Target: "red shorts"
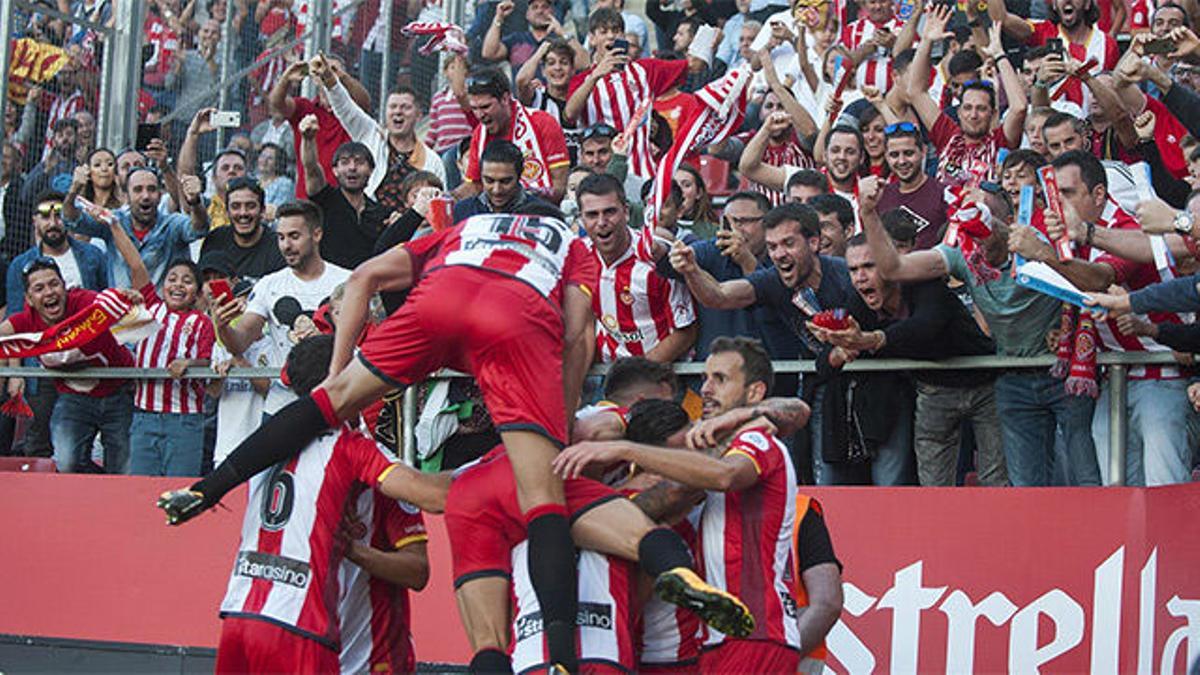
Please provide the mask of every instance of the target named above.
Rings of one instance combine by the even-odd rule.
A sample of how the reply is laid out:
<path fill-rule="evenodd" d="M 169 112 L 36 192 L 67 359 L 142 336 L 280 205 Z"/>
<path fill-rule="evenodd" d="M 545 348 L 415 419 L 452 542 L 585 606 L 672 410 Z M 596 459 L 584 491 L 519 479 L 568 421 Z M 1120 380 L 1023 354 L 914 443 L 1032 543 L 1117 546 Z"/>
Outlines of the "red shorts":
<path fill-rule="evenodd" d="M 494 423 L 498 431 L 527 430 L 543 434 L 561 445 L 567 441 L 567 424 L 562 381 L 563 325 L 561 314 L 550 302 L 525 283 L 482 270 L 461 266 L 443 267 L 421 280 L 403 305 L 368 336 L 361 346 L 359 359 L 373 373 L 393 386 L 407 386 L 446 366 L 474 375 Z"/>
<path fill-rule="evenodd" d="M 338 652 L 311 639 L 306 638 L 267 621 L 237 617 L 228 617 L 223 620 L 214 673 L 338 673 L 340 668 Z"/>
<path fill-rule="evenodd" d="M 661 665 L 641 663 L 638 667 L 637 672 L 642 674 L 663 675 L 694 675 L 700 672 L 698 663 L 693 661 L 685 664 L 667 664 Z"/>
<path fill-rule="evenodd" d="M 515 481 L 507 453 L 492 450 L 476 464 L 464 470 L 453 479 L 447 496 L 444 520 L 451 546 L 454 584 L 456 588 L 470 579 L 482 576 L 509 576 L 511 572 L 511 553 L 514 546 L 526 539 L 526 524 L 518 501 Z M 572 521 L 596 506 L 621 496 L 609 487 L 592 479 L 579 478 L 564 481 L 566 505 Z"/>
<path fill-rule="evenodd" d="M 738 674 L 745 673 L 794 675 L 797 671 L 800 660 L 799 651 L 771 641 L 763 640 L 746 640 L 729 639 L 714 648 L 702 652 L 699 659 L 699 672 L 706 674 Z"/>

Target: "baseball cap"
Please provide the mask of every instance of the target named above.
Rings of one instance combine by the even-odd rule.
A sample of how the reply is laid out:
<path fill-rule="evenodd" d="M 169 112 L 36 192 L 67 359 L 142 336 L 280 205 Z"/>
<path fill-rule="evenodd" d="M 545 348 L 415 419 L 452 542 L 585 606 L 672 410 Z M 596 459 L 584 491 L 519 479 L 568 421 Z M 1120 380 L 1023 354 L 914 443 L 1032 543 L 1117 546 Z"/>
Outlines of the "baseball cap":
<path fill-rule="evenodd" d="M 235 275 L 235 267 L 232 259 L 226 252 L 219 250 L 210 250 L 202 255 L 198 264 L 201 274 L 208 270 L 212 270 L 225 277 L 231 277 Z"/>

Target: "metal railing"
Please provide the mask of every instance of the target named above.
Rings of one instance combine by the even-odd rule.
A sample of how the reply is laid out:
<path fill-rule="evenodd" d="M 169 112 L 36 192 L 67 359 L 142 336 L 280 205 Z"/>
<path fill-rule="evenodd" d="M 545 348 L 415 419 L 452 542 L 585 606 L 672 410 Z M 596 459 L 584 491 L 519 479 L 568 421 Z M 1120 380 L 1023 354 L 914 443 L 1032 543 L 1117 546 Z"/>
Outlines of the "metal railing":
<path fill-rule="evenodd" d="M 1109 380 L 1109 485 L 1123 485 L 1125 481 L 1126 434 L 1128 417 L 1127 406 L 1127 379 L 1129 366 L 1178 364 L 1170 352 L 1106 352 L 1098 355 L 1098 364 L 1104 366 Z M 1056 362 L 1055 356 L 1049 354 L 1035 357 L 1008 357 L 996 356 L 958 357 L 937 361 L 898 359 L 868 359 L 852 362 L 842 369 L 847 372 L 889 372 L 967 370 L 1009 370 L 1049 368 Z M 93 368 L 74 370 L 50 370 L 38 367 L 0 367 L 0 377 L 128 379 L 165 379 L 173 377 L 167 369 L 119 368 Z M 411 465 L 415 463 L 415 424 L 418 414 L 416 388 L 411 386 L 405 391 L 402 403 L 402 458 Z M 279 368 L 231 368 L 225 377 L 237 379 L 262 378 L 279 378 Z M 773 361 L 775 373 L 812 373 L 817 371 L 813 360 Z M 686 375 L 704 373 L 704 362 L 674 363 L 676 373 Z M 184 377 L 188 379 L 214 379 L 219 377 L 211 368 L 189 368 Z M 468 377 L 461 373 L 445 370 L 433 375 L 430 379 Z M 607 366 L 596 366 L 589 373 L 602 376 L 607 370 Z"/>

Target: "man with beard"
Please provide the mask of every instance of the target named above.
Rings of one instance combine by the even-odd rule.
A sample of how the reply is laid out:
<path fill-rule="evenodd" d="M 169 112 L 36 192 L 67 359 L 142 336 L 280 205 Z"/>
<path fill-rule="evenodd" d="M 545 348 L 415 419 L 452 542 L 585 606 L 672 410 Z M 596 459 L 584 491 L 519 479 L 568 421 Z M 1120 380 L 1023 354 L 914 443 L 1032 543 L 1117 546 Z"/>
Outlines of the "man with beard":
<path fill-rule="evenodd" d="M 24 309 L 26 291 L 24 269 L 34 260 L 44 257 L 54 261 L 61 272 L 66 289 L 81 288 L 99 292 L 108 287 L 108 267 L 103 251 L 92 245 L 68 236 L 61 216 L 63 195 L 56 192 L 47 192 L 40 195 L 33 211 L 32 219 L 38 243 L 12 260 L 7 269 L 6 280 L 7 313 L 10 317 Z M 51 411 L 57 398 L 54 386 L 46 380 L 32 379 L 27 387 L 26 398 L 34 412 L 34 417 L 25 439 L 25 454 L 33 455 L 51 450 L 49 424 Z M 31 358 L 23 365 L 37 365 Z"/>
<path fill-rule="evenodd" d="M 50 432 L 55 463 L 59 472 L 125 473 L 129 452 L 129 430 L 133 414 L 133 383 L 119 379 L 81 379 L 56 378 L 53 385 L 58 393 L 50 419 Z M 25 290 L 25 309 L 0 323 L 0 336 L 39 332 L 89 307 L 99 295 L 94 291 L 78 288 L 68 290 L 58 266 L 52 257 L 38 256 L 27 262 L 20 271 Z M 43 354 L 38 358 L 44 366 L 63 368 L 98 367 L 132 367 L 134 363 L 131 353 L 117 342 L 110 331 L 104 330 L 88 342 L 71 349 Z M 101 469 L 91 462 L 93 443 L 99 433 L 103 447 L 104 467 Z M 10 378 L 7 383 L 7 393 L 13 397 L 21 395 L 25 387 L 23 378 Z M 16 359 L 9 359 L 9 366 L 20 365 Z"/>
<path fill-rule="evenodd" d="M 961 90 L 957 122 L 940 109 L 926 90 L 927 79 L 918 75 L 929 71 L 932 45 L 943 36 L 947 14 L 928 13 L 925 29 L 910 71 L 914 76 L 910 78 L 908 101 L 917 112 L 921 122 L 930 130 L 930 139 L 938 150 L 939 162 L 937 177 L 948 185 L 994 179 L 1000 148 L 1018 148 L 1023 134 L 1027 105 L 1020 79 L 1002 48 L 999 30 L 992 30 L 986 51 L 999 73 L 1009 109 L 1000 127 L 993 129 L 992 125 L 998 109 L 997 93 L 992 82 L 976 80 L 965 83 Z"/>
<path fill-rule="evenodd" d="M 233 146 L 232 141 L 230 146 L 219 152 L 207 168 L 208 173 L 198 164 L 199 154 L 199 140 L 203 135 L 215 133 L 217 129 L 211 122 L 211 116 L 216 113 L 217 108 L 203 108 L 193 117 L 180 150 L 178 164 L 182 175 L 209 176 L 212 182 L 212 196 L 207 209 L 211 225 L 214 229 L 223 227 L 229 224 L 229 219 L 226 202 L 228 181 L 246 175 L 247 162 L 245 153 Z"/>
<path fill-rule="evenodd" d="M 401 189 L 404 178 L 414 171 L 421 170 L 433 173 L 445 184 L 445 169 L 440 157 L 416 137 L 415 128 L 423 114 L 414 90 L 406 86 L 397 87 L 388 96 L 385 103 L 385 127 L 381 125 L 351 98 L 349 91 L 337 78 L 333 70 L 323 65 L 314 74 L 325 88 L 326 96 L 335 115 L 352 140 L 365 145 L 376 162 L 366 186 L 366 194 L 389 210 L 403 211 L 405 206 Z M 310 191 L 310 199 L 316 194 Z"/>
<path fill-rule="evenodd" d="M 882 213 L 901 207 L 919 218 L 915 249 L 930 249 L 941 240 L 946 221 L 945 185 L 938 180 L 927 175 L 924 170 L 926 159 L 926 144 L 919 129 L 910 121 L 885 126 L 885 160 L 891 173 L 895 180 L 887 183 L 880 198 L 879 208 Z"/>
<path fill-rule="evenodd" d="M 553 208 L 550 204 L 527 191 L 521 186 L 520 173 L 524 160 L 520 150 L 510 142 L 497 140 L 489 144 L 482 155 L 480 172 L 483 189 L 481 194 L 459 201 L 453 207 L 453 221 L 458 223 L 473 215 L 488 213 L 517 213 L 534 204 L 539 204 L 547 208 Z"/>
<path fill-rule="evenodd" d="M 818 254 L 832 257 L 844 258 L 846 254 L 847 241 L 853 235 L 856 216 L 853 205 L 844 198 L 835 194 L 816 195 L 805 203 L 817 212 L 821 231 Z"/>
<path fill-rule="evenodd" d="M 321 257 L 338 266 L 352 269 L 373 255 L 376 242 L 388 210 L 366 195 L 365 189 L 376 163 L 367 145 L 353 141 L 345 143 L 336 150 L 333 156 L 333 164 L 337 185 L 327 184 L 319 170 L 315 141 L 318 123 L 316 116 L 310 115 L 300 122 L 301 160 L 305 168 L 306 193 L 311 201 L 321 208 L 328 232 L 321 238 Z"/>
<path fill-rule="evenodd" d="M 1050 0 L 1050 20 L 1030 20 L 1008 12 L 1003 0 L 988 0 L 988 13 L 993 23 L 1001 24 L 1005 33 L 1033 48 L 1042 46 L 1052 39 L 1060 39 L 1065 55 L 1082 64 L 1093 58 L 1098 65 L 1090 72 L 1110 71 L 1115 67 L 1120 54 L 1116 39 L 1096 26 L 1102 12 L 1098 0 Z M 1086 109 L 1087 103 L 1080 80 L 1074 79 L 1065 84 L 1065 97 L 1070 101 Z"/>
<path fill-rule="evenodd" d="M 76 164 L 75 159 L 78 123 L 73 117 L 66 117 L 55 122 L 48 153 L 28 173 L 22 187 L 22 202 L 31 203 L 43 192 L 51 188 L 52 182 L 57 178 L 65 175 L 69 179 Z"/>
<path fill-rule="evenodd" d="M 271 231 L 264 225 L 263 218 L 265 199 L 264 191 L 256 180 L 242 176 L 231 181 L 227 186 L 227 207 L 230 219 L 230 226 L 212 231 L 205 237 L 201 250 L 201 260 L 211 252 L 220 251 L 225 253 L 231 261 L 234 275 L 243 279 L 255 280 L 284 267 L 284 261 Z"/>
<path fill-rule="evenodd" d="M 792 121 L 775 91 L 768 91 L 764 98 L 760 115 L 765 122 L 754 134 L 740 135 L 728 143 L 726 151 L 731 154 L 738 153 L 737 145 L 744 143 L 744 150 L 740 150 L 739 171 L 750 180 L 750 188 L 765 194 L 774 207 L 788 200 L 783 188 L 786 183 L 788 167 L 813 168 L 815 163 L 810 153 L 802 146 Z M 782 169 L 782 172 L 772 172 L 767 167 Z"/>
<path fill-rule="evenodd" d="M 481 53 L 484 59 L 492 62 L 507 59 L 514 73 L 520 69 L 533 55 L 541 44 L 556 37 L 566 40 L 574 53 L 574 62 L 581 67 L 588 63 L 588 55 L 572 33 L 565 30 L 554 15 L 554 3 L 549 0 L 532 0 L 527 4 L 526 17 L 528 29 L 502 36 L 501 32 L 505 21 L 515 8 L 514 0 L 502 0 L 497 4 L 492 22 L 483 40 Z"/>
<path fill-rule="evenodd" d="M 509 80 L 500 71 L 490 68 L 479 71 L 467 79 L 468 98 L 472 112 L 479 122 L 472 134 L 464 183 L 453 193 L 459 200 L 481 192 L 481 158 L 489 142 L 496 140 L 510 141 L 519 148 L 524 158 L 523 167 L 519 174 L 521 186 L 557 204 L 565 194 L 570 161 L 563 132 L 557 120 L 544 112 L 527 108 L 511 97 Z"/>
<path fill-rule="evenodd" d="M 853 320 L 849 328 L 838 332 L 813 327 L 819 338 L 837 347 L 878 358 L 907 358 L 936 360 L 954 356 L 981 356 L 995 353 L 995 344 L 982 333 L 968 310 L 940 278 L 904 285 L 882 279 L 863 233 L 850 239 L 845 258 L 858 296 L 848 308 Z M 902 450 L 906 456 L 915 446 L 918 477 L 922 486 L 953 486 L 955 482 L 962 421 L 972 421 L 978 450 L 978 474 L 983 485 L 1000 486 L 1008 484 L 994 395 L 994 376 L 979 371 L 915 371 L 916 401 L 911 430 L 908 419 L 897 419 L 895 428 L 915 431 L 911 447 L 907 438 L 892 438 L 880 449 Z M 879 216 L 875 211 L 863 211 L 864 221 Z"/>
<path fill-rule="evenodd" d="M 312 202 L 301 201 L 283 204 L 279 207 L 276 234 L 277 246 L 287 266 L 260 279 L 255 285 L 245 305 L 244 315 L 241 303 L 235 299 L 219 304 L 213 315 L 219 340 L 231 354 L 242 354 L 263 335 L 265 326 L 271 344 L 267 350 L 268 366 L 283 367 L 292 345 L 308 335 L 296 320 L 307 312 L 309 317 L 331 293 L 335 287 L 348 279 L 350 271 L 322 260 L 320 247 L 324 234 L 321 211 Z M 279 380 L 273 380 L 264 408 L 265 414 L 273 414 L 296 398 Z"/>
<path fill-rule="evenodd" d="M 181 186 L 184 207 L 190 215 L 160 212 L 159 207 L 163 188 L 159 174 L 147 168 L 134 168 L 128 176 L 128 205 L 112 211 L 97 209 L 82 213 L 74 201 L 82 186 L 74 181 L 63 203 L 63 214 L 68 227 L 84 235 L 102 238 L 107 244 L 109 282 L 117 288 L 130 287 L 130 269 L 112 242 L 112 231 L 103 220 L 110 217 L 118 221 L 138 249 L 154 284 L 161 283 L 171 260 L 190 259 L 189 245 L 208 234 L 209 219 L 201 197 L 200 180 L 195 176 L 183 176 Z"/>

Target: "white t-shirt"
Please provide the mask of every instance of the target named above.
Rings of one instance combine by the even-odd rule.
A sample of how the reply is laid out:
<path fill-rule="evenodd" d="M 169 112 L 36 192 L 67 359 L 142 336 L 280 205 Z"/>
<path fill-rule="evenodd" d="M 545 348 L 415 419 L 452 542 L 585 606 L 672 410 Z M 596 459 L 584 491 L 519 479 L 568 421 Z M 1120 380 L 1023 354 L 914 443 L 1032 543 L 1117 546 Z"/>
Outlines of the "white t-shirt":
<path fill-rule="evenodd" d="M 242 441 L 260 426 L 262 419 L 262 411 L 266 397 L 254 390 L 250 379 L 225 379 L 218 403 L 216 437 L 214 453 L 214 464 L 218 464 Z M 243 355 L 252 367 L 265 367 L 269 365 L 267 361 L 268 339 L 264 336 L 250 346 Z M 213 345 L 212 360 L 214 364 L 229 360 L 232 356 L 220 342 Z"/>
<path fill-rule="evenodd" d="M 53 258 L 58 266 L 67 289 L 78 288 L 83 288 L 83 283 L 82 276 L 76 259 L 73 251 L 69 249 L 64 253 L 59 255 L 49 254 L 49 257 Z"/>
<path fill-rule="evenodd" d="M 248 299 L 247 312 L 266 318 L 265 335 L 270 345 L 267 351 L 268 365 L 282 367 L 293 344 L 289 336 L 292 326 L 282 322 L 275 312 L 283 298 L 293 298 L 299 305 L 300 310 L 311 315 L 319 306 L 322 301 L 329 297 L 336 286 L 349 278 L 350 271 L 327 262 L 321 277 L 306 281 L 297 277 L 291 268 L 286 267 L 265 276 L 256 283 Z M 269 391 L 264 411 L 272 415 L 296 397 L 276 380 Z"/>

